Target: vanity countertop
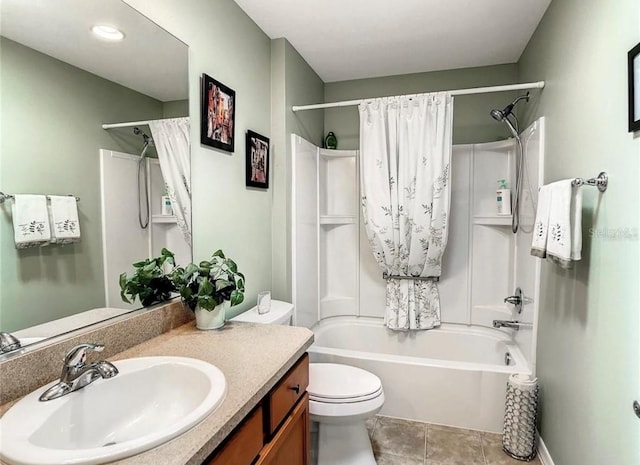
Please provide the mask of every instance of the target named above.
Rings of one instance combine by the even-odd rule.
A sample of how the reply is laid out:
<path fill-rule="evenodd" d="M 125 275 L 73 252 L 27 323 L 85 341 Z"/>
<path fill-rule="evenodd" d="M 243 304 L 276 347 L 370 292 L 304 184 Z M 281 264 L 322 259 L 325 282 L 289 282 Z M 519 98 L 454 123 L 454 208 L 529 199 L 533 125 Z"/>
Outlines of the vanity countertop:
<path fill-rule="evenodd" d="M 227 396 L 216 411 L 199 424 L 171 441 L 148 451 L 113 463 L 121 465 L 164 465 L 201 464 L 211 453 L 246 416 L 275 385 L 278 381 L 306 351 L 313 341 L 313 333 L 306 328 L 234 322 L 228 322 L 221 330 L 203 331 L 195 329 L 195 323 L 191 322 L 140 344 L 109 358 L 112 362 L 121 359 L 149 356 L 179 356 L 196 358 L 214 364 L 224 373 L 227 381 Z"/>

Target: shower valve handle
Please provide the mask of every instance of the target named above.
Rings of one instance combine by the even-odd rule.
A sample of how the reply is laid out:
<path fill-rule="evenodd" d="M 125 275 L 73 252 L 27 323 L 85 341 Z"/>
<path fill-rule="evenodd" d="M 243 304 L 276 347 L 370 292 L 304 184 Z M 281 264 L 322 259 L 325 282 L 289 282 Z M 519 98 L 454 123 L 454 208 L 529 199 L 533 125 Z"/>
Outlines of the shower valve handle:
<path fill-rule="evenodd" d="M 514 305 L 518 313 L 522 313 L 522 307 L 525 300 L 522 292 L 521 288 L 517 287 L 514 295 L 506 297 L 503 302 Z"/>
<path fill-rule="evenodd" d="M 514 305 L 518 305 L 522 302 L 520 297 L 516 295 L 512 296 L 510 296 L 504 299 L 504 302 L 507 303 Z"/>

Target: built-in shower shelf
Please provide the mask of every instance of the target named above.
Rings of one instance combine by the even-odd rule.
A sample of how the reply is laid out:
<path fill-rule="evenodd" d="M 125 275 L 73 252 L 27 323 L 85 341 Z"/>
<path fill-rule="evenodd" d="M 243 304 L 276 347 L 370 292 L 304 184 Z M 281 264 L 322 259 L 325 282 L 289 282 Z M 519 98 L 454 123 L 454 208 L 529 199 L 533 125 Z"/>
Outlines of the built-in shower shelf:
<path fill-rule="evenodd" d="M 473 221 L 473 225 L 485 225 L 506 226 L 511 225 L 512 221 L 512 215 L 496 215 L 494 216 L 474 216 Z"/>
<path fill-rule="evenodd" d="M 319 220 L 321 225 L 332 225 L 351 224 L 355 224 L 358 218 L 354 215 L 321 215 Z"/>
<path fill-rule="evenodd" d="M 152 223 L 177 224 L 177 220 L 176 216 L 160 215 L 152 215 Z"/>
<path fill-rule="evenodd" d="M 323 149 L 319 149 L 319 153 L 321 157 L 326 158 L 339 158 L 354 157 L 358 154 L 356 150 L 345 150 Z"/>
<path fill-rule="evenodd" d="M 321 304 L 322 303 L 347 302 L 345 301 L 353 302 L 355 299 L 355 297 L 342 295 L 333 294 L 329 294 L 322 297 L 320 300 Z"/>

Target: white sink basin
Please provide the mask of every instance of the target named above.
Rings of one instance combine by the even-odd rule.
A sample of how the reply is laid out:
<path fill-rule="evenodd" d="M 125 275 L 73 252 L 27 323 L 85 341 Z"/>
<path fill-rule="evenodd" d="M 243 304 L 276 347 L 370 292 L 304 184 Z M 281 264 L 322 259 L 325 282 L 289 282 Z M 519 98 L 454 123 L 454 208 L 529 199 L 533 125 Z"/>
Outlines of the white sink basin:
<path fill-rule="evenodd" d="M 99 464 L 131 456 L 164 443 L 193 427 L 216 409 L 223 402 L 226 392 L 226 381 L 223 373 L 213 365 L 196 359 L 177 357 L 144 357 L 113 362 L 121 373 L 111 379 L 100 379 L 82 389 L 50 401 L 42 402 L 37 399 L 52 383 L 33 392 L 14 405 L 0 420 L 0 457 L 8 463 L 18 465 L 81 464 Z"/>

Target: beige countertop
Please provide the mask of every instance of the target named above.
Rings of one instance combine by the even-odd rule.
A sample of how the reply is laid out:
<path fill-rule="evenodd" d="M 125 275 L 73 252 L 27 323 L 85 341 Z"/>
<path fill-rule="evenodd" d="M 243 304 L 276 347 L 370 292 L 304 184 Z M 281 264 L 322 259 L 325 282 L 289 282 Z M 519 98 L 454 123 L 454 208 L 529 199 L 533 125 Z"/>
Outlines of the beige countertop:
<path fill-rule="evenodd" d="M 165 465 L 201 464 L 211 453 L 274 386 L 277 382 L 306 351 L 313 341 L 313 333 L 305 328 L 232 322 L 228 322 L 221 330 L 209 331 L 198 331 L 192 322 L 135 346 L 109 358 L 113 360 L 158 355 L 191 357 L 214 364 L 224 373 L 227 383 L 227 395 L 220 407 L 197 426 L 165 444 L 135 456 L 112 463 L 124 465 Z"/>

